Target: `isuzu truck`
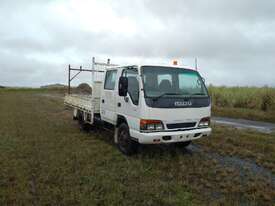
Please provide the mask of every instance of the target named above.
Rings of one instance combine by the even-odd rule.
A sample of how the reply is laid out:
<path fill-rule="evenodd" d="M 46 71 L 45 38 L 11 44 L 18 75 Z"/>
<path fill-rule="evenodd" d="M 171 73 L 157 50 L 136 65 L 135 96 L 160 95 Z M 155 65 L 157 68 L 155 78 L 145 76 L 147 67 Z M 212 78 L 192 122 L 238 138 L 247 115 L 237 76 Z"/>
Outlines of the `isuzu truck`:
<path fill-rule="evenodd" d="M 93 65 L 91 70 L 82 68 L 74 69 L 69 65 L 69 91 L 65 98 L 65 104 L 73 108 L 73 118 L 78 120 L 84 129 L 97 124 L 114 130 L 114 141 L 117 145 L 119 150 L 126 155 L 131 155 L 137 153 L 139 144 L 176 144 L 181 147 L 186 147 L 194 140 L 204 137 L 209 136 L 211 132 L 210 124 L 211 108 L 211 101 L 203 79 L 198 71 L 176 65 L 133 65 L 119 66 L 108 63 L 96 63 L 93 58 Z M 91 95 L 79 95 L 71 94 L 70 87 L 71 80 L 82 71 L 88 71 L 92 72 L 93 76 L 101 76 L 101 80 L 93 78 Z M 71 78 L 71 72 L 78 71 L 76 75 Z M 98 69 L 100 65 L 102 69 Z"/>

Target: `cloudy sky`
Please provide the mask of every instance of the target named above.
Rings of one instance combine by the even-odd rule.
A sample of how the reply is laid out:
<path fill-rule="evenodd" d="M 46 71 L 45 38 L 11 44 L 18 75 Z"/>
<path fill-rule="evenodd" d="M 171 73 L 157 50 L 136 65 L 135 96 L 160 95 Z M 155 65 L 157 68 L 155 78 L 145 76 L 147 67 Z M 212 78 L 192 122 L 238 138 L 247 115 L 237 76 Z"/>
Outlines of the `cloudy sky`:
<path fill-rule="evenodd" d="M 89 67 L 93 56 L 104 62 L 108 57 L 115 63 L 123 64 L 146 63 L 154 63 L 169 64 L 176 58 L 182 65 L 194 66 L 194 57 L 197 57 L 200 72 L 207 82 L 216 85 L 224 85 L 275 86 L 275 1 L 241 0 L 213 0 L 209 1 L 201 0 L 116 0 L 0 0 L 0 85 L 19 86 L 38 86 L 53 83 L 65 83 L 67 78 L 66 67 L 69 63 L 76 66 L 81 64 Z"/>

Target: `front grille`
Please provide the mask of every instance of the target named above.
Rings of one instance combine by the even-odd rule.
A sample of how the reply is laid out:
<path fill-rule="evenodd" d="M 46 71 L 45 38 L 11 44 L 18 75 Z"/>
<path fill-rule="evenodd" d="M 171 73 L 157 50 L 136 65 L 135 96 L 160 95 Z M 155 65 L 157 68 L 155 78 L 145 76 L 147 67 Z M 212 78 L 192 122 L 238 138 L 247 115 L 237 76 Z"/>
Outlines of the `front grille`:
<path fill-rule="evenodd" d="M 171 124 L 167 124 L 167 128 L 170 129 L 182 129 L 195 127 L 196 123 L 197 122 L 187 122 L 183 123 L 179 123 Z"/>

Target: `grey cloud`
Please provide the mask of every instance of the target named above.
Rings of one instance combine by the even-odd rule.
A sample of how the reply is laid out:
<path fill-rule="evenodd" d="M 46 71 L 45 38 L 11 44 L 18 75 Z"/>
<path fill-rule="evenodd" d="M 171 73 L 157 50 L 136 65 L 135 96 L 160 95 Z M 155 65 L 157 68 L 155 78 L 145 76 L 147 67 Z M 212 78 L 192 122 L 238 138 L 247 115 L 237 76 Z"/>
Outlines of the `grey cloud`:
<path fill-rule="evenodd" d="M 129 19 L 137 26 L 137 32 L 131 35 L 100 31 L 96 32 L 88 31 L 82 28 L 75 22 L 70 22 L 49 13 L 47 6 L 54 1 L 29 1 L 25 0 L 11 1 L 3 0 L 0 4 L 0 21 L 1 25 L 0 34 L 0 84 L 37 86 L 49 82 L 65 82 L 64 68 L 69 63 L 78 64 L 90 60 L 91 56 L 108 56 L 128 62 L 136 58 L 146 60 L 163 59 L 167 62 L 173 58 L 184 59 L 193 59 L 198 56 L 202 73 L 210 83 L 216 84 L 239 85 L 263 85 L 267 84 L 275 86 L 274 69 L 275 62 L 273 56 L 275 52 L 275 2 L 269 1 L 264 2 L 247 0 L 241 1 L 223 1 L 219 0 L 207 1 L 175 0 L 167 1 L 161 0 L 125 1 L 116 1 L 106 0 L 118 16 Z M 234 72 L 234 78 L 227 77 Z M 91 21 L 100 21 L 100 19 L 91 19 Z"/>
<path fill-rule="evenodd" d="M 55 64 L 51 64 L 47 62 L 34 60 L 23 55 L 17 54 L 6 54 L 0 51 L 0 66 L 1 70 L 0 75 L 0 84 L 10 86 L 38 86 L 42 84 L 46 84 L 49 82 L 64 82 L 63 74 L 64 70 L 58 68 Z"/>
<path fill-rule="evenodd" d="M 164 0 L 158 1 L 145 1 L 146 7 L 155 14 L 160 16 L 163 18 L 173 19 L 171 13 L 187 18 L 191 18 L 207 20 L 211 20 L 224 21 L 224 22 L 231 21 L 246 22 L 263 21 L 273 21 L 275 20 L 271 17 L 275 17 L 275 2 L 271 1 L 244 0 L 241 1 L 237 0 L 228 1 L 214 0 L 209 1 L 201 0 L 194 1 L 190 0 L 180 1 L 182 0 L 172 0 L 168 2 Z"/>

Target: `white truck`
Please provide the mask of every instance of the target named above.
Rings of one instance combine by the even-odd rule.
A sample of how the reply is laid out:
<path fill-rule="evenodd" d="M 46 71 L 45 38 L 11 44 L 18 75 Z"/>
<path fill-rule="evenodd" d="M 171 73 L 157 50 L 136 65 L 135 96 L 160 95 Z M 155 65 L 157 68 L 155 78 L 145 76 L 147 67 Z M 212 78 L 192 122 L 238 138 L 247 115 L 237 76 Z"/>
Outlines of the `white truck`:
<path fill-rule="evenodd" d="M 183 147 L 188 146 L 193 140 L 210 135 L 211 131 L 210 125 L 211 103 L 209 95 L 203 79 L 200 75 L 198 71 L 182 67 L 175 65 L 171 66 L 149 65 L 135 65 L 121 66 L 111 65 L 109 60 L 107 64 L 97 63 L 93 60 L 93 67 L 91 70 L 79 69 L 72 69 L 69 65 L 69 91 L 65 98 L 65 104 L 73 108 L 73 118 L 78 120 L 84 129 L 89 125 L 99 124 L 114 129 L 114 141 L 122 153 L 129 155 L 136 153 L 138 148 L 139 144 L 168 144 L 173 143 Z M 94 77 L 96 73 L 101 73 L 101 80 L 93 78 L 91 95 L 73 95 L 70 91 L 70 82 L 80 71 L 91 71 Z M 74 70 L 79 71 L 72 79 L 70 73 Z M 97 66 L 103 66 L 105 69 L 98 69 Z"/>

